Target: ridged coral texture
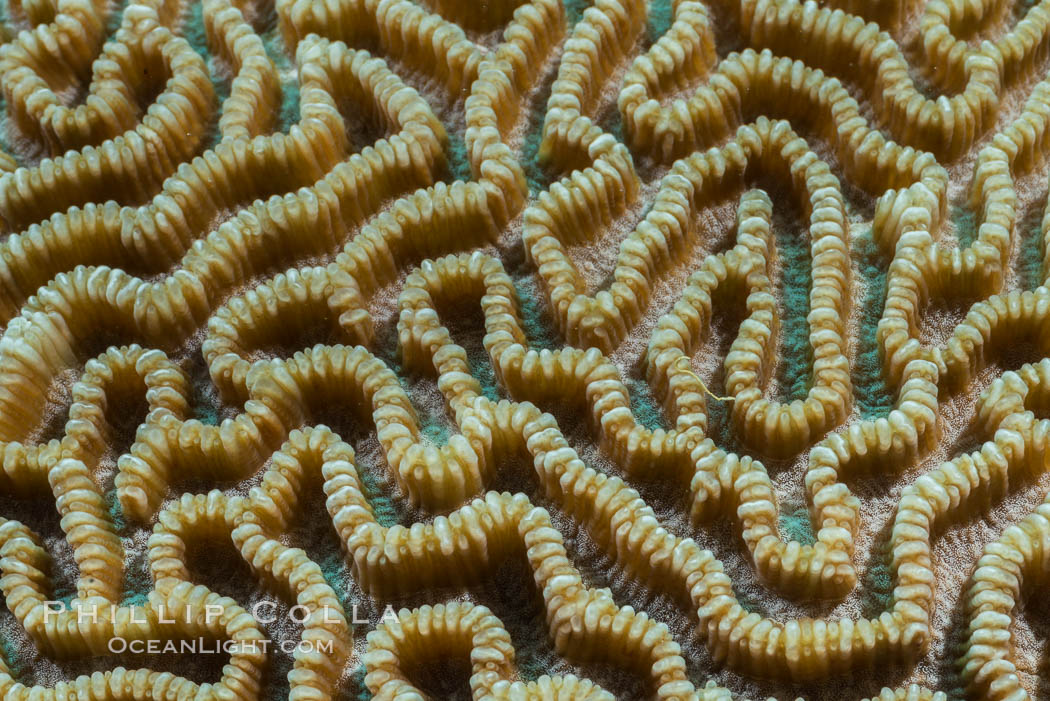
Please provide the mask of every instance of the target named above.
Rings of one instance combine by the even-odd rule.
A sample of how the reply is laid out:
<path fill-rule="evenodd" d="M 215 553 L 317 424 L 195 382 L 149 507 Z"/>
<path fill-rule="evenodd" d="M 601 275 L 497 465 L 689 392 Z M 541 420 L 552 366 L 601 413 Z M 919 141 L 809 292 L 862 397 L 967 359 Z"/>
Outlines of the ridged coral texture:
<path fill-rule="evenodd" d="M 1045 208 L 1050 115 L 1050 0 L 638 0 L 4 0 L 0 52 L 0 591 L 0 638 L 0 682 L 2 701 L 99 701 L 374 698 L 573 699 L 730 699 L 753 693 L 840 698 L 1022 700 L 1038 692 L 1018 655 L 1018 624 L 1050 571 L 1050 362 L 1050 210 Z M 249 604 L 201 573 L 200 549 L 223 550 L 233 580 L 309 613 L 291 636 L 302 643 L 284 660 L 245 644 L 203 671 L 112 651 L 111 641 L 207 639 L 245 643 L 270 639 Z M 534 605 L 529 642 L 486 601 L 509 562 Z M 986 530 L 973 557 L 937 545 L 945 533 L 991 516 L 1025 493 L 1025 512 Z M 294 534 L 305 519 L 336 539 L 334 559 Z M 858 613 L 873 561 L 886 568 L 885 596 Z M 536 638 L 552 648 L 558 664 L 518 664 Z M 943 600 L 946 570 L 965 581 L 954 613 Z M 362 628 L 351 603 L 392 612 Z M 786 527 L 786 503 L 802 507 L 801 528 Z M 732 532 L 719 549 L 706 536 L 724 524 Z M 928 674 L 931 653 L 950 673 Z"/>

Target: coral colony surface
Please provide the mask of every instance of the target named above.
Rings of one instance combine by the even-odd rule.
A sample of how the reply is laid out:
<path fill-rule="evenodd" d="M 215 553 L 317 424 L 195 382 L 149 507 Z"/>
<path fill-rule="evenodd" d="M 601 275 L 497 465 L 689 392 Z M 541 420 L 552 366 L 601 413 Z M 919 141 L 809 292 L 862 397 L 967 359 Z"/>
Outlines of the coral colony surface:
<path fill-rule="evenodd" d="M 1050 693 L 1046 586 L 1050 577 L 1050 243 L 1046 161 L 1050 139 L 1050 0 L 130 0 L 3 0 L 0 37 L 0 700 L 473 699 L 1024 699 Z"/>

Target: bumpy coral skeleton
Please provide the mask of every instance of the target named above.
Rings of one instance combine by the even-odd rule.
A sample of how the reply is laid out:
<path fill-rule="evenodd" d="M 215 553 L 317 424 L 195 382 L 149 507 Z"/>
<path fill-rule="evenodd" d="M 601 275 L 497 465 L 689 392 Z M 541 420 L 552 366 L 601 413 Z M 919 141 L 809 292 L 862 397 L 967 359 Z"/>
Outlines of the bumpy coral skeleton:
<path fill-rule="evenodd" d="M 1019 236 L 1017 180 L 1041 171 L 1050 142 L 1050 81 L 1037 82 L 1050 42 L 1050 0 L 1011 15 L 1007 3 L 729 0 L 714 8 L 694 0 L 673 1 L 670 26 L 652 42 L 642 36 L 658 1 L 597 0 L 572 21 L 562 0 L 424 0 L 277 0 L 275 9 L 224 0 L 131 2 L 121 11 L 100 0 L 10 1 L 0 62 L 8 152 L 0 156 L 0 219 L 9 235 L 0 246 L 0 489 L 17 498 L 54 504 L 78 572 L 70 609 L 51 614 L 51 558 L 38 534 L 15 519 L 0 518 L 0 584 L 8 611 L 46 657 L 106 656 L 108 640 L 207 636 L 249 643 L 266 636 L 241 603 L 197 583 L 186 555 L 192 542 L 231 542 L 261 585 L 314 612 L 302 625 L 302 640 L 332 644 L 328 655 L 297 648 L 287 680 L 290 699 L 328 699 L 357 662 L 375 699 L 420 698 L 413 673 L 441 656 L 468 660 L 474 699 L 607 699 L 618 691 L 570 674 L 522 678 L 505 624 L 483 605 L 463 599 L 405 608 L 370 634 L 361 661 L 339 594 L 314 560 L 281 540 L 311 489 L 322 488 L 327 513 L 358 586 L 377 601 L 480 585 L 506 560 L 527 561 L 555 649 L 571 661 L 600 660 L 642 676 L 656 699 L 728 699 L 730 691 L 691 673 L 670 627 L 603 588 L 588 586 L 549 513 L 524 494 L 489 491 L 503 465 L 521 455 L 533 465 L 540 495 L 583 528 L 631 580 L 683 603 L 713 661 L 735 674 L 782 680 L 788 693 L 865 669 L 913 665 L 930 647 L 938 595 L 933 539 L 1049 467 L 1050 358 L 1003 373 L 979 396 L 973 427 L 980 446 L 921 472 L 900 493 L 888 546 L 892 593 L 876 617 L 769 617 L 742 603 L 717 556 L 666 526 L 631 483 L 661 481 L 687 495 L 693 529 L 726 518 L 735 524 L 758 578 L 779 595 L 800 600 L 840 599 L 859 586 L 855 542 L 863 516 L 848 481 L 861 475 L 897 475 L 931 455 L 942 430 L 941 405 L 1010 347 L 1023 342 L 1050 356 L 1050 210 L 1041 224 L 1043 270 L 1035 289 L 1017 290 L 1008 273 Z M 1020 598 L 1050 572 L 1050 500 L 985 548 L 964 597 L 968 636 L 958 664 L 968 692 L 981 699 L 1027 698 L 1015 665 L 1011 628 Z M 262 694 L 268 656 L 245 645 L 208 684 L 166 671 L 117 667 L 49 685 L 24 684 L 0 657 L 0 690 L 6 699 L 254 699 Z M 893 407 L 876 418 L 857 417 L 851 367 L 854 299 L 849 207 L 835 172 L 872 201 L 871 237 L 888 262 L 876 338 Z M 783 402 L 770 392 L 781 332 L 774 202 L 756 181 L 780 182 L 802 219 L 811 263 L 806 340 L 811 376 L 802 397 Z M 652 310 L 656 285 L 710 236 L 698 214 L 728 197 L 738 199 L 734 241 L 695 264 L 672 306 L 658 311 L 641 365 L 672 426 L 652 429 L 637 420 L 615 351 Z M 313 417 L 334 405 L 375 432 L 394 482 L 422 520 L 388 526 L 378 521 L 349 442 Z M 523 245 L 564 347 L 535 347 L 519 314 L 520 293 L 493 244 L 508 230 Z M 814 541 L 806 544 L 781 531 L 778 493 L 761 460 L 801 456 Z M 105 493 L 112 486 L 122 518 L 151 529 L 144 619 L 124 599 L 125 548 Z M 481 307 L 485 350 L 501 396 L 488 396 L 441 315 L 457 302 Z M 720 308 L 738 298 L 743 308 L 717 397 L 694 368 Z M 440 446 L 425 436 L 400 372 L 434 376 L 456 431 Z M 621 239 L 610 276 L 596 285 L 574 262 L 573 251 L 639 210 L 639 222 Z M 575 403 L 621 475 L 585 464 L 545 405 Z M 973 242 L 945 239 L 951 163 L 972 161 Z M 195 384 L 177 358 L 189 348 L 205 360 L 209 383 L 238 412 L 213 424 L 194 418 Z M 97 475 L 127 396 L 145 397 L 146 414 L 107 483 Z M 382 359 L 371 300 L 393 284 L 397 290 L 396 342 L 404 368 Z M 298 117 L 282 127 L 278 116 L 290 88 L 257 23 L 272 11 L 298 87 Z M 943 345 L 922 338 L 922 319 L 934 300 L 965 301 L 969 310 Z M 555 180 L 532 188 L 523 130 L 535 94 L 546 100 L 535 158 Z M 42 439 L 42 418 L 55 412 L 54 385 L 74 369 L 62 438 Z M 193 11 L 202 17 L 211 64 L 183 37 Z M 454 133 L 462 135 L 467 178 L 446 178 Z M 942 692 L 917 685 L 882 692 L 881 699 L 938 699 Z M 185 490 L 186 484 L 241 482 L 262 474 L 243 492 Z M 713 425 L 712 403 L 723 403 L 735 444 L 726 445 Z M 1028 100 L 1008 115 L 1000 95 L 1028 81 Z M 424 84 L 461 110 L 443 114 L 416 88 Z M 738 34 L 739 51 L 719 47 L 718 20 Z M 359 121 L 383 135 L 361 149 L 353 137 Z M 600 118 L 613 85 L 618 129 Z M 215 61 L 228 72 L 228 95 L 216 94 Z M 332 344 L 299 343 L 320 327 Z M 197 613 L 173 623 L 162 612 L 179 608 Z M 933 67 L 921 86 L 913 62 Z M 917 24 L 921 39 L 897 41 Z M 87 606 L 107 613 L 85 621 Z"/>

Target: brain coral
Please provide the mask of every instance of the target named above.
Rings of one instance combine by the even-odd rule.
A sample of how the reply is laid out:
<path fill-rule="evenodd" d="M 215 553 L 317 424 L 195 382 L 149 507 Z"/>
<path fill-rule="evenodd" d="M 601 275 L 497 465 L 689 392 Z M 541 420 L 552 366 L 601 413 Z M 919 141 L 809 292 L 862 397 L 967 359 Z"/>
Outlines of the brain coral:
<path fill-rule="evenodd" d="M 1038 595 L 1050 575 L 1050 217 L 1046 204 L 1050 121 L 1050 0 L 806 0 L 2 0 L 0 42 L 0 689 L 3 700 L 524 699 L 1023 699 L 1047 692 L 1045 605 Z"/>

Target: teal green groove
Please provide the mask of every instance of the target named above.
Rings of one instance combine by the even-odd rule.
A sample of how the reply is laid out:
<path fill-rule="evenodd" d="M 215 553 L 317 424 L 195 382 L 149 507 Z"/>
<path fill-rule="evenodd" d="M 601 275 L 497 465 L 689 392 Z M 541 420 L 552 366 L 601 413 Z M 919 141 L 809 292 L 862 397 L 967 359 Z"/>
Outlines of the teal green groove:
<path fill-rule="evenodd" d="M 384 527 L 391 527 L 401 522 L 401 515 L 394 499 L 385 492 L 372 472 L 367 469 L 362 469 L 359 464 L 358 473 L 365 498 L 372 507 L 377 522 Z"/>
<path fill-rule="evenodd" d="M 194 409 L 194 417 L 204 425 L 215 426 L 219 425 L 218 410 L 215 406 L 209 404 L 202 400 L 197 403 Z"/>
<path fill-rule="evenodd" d="M 560 347 L 557 332 L 546 314 L 545 296 L 541 287 L 532 277 L 525 276 L 514 279 L 514 283 L 519 305 L 519 315 L 521 319 L 522 327 L 530 346 L 537 349 L 546 349 L 553 350 Z"/>
<path fill-rule="evenodd" d="M 950 212 L 950 217 L 955 227 L 956 238 L 960 247 L 966 247 L 971 245 L 976 239 L 976 215 L 973 209 L 967 206 L 952 205 Z"/>
<path fill-rule="evenodd" d="M 0 636 L 0 652 L 13 680 L 18 682 L 23 680 L 24 670 L 19 651 L 16 647 L 13 640 L 7 636 Z M 5 611 L 7 606 L 0 605 Z"/>
<path fill-rule="evenodd" d="M 798 229 L 787 230 L 783 227 L 774 227 L 778 258 L 781 262 L 780 297 L 779 311 L 780 315 L 779 362 L 777 376 L 777 384 L 784 401 L 804 400 L 812 384 L 813 351 L 810 344 L 808 316 L 810 309 L 811 268 L 809 237 L 802 235 Z"/>
<path fill-rule="evenodd" d="M 191 7 L 189 16 L 183 27 L 183 36 L 194 50 L 205 60 L 208 70 L 208 74 L 214 89 L 216 100 L 216 113 L 212 121 L 210 132 L 204 143 L 205 148 L 212 148 L 221 141 L 221 134 L 219 128 L 219 112 L 225 99 L 230 95 L 230 81 L 221 78 L 214 65 L 214 57 L 209 51 L 203 15 L 203 3 L 194 3 Z"/>
<path fill-rule="evenodd" d="M 123 19 L 123 14 L 128 4 L 128 0 L 121 0 L 112 10 L 106 20 L 106 31 L 107 37 L 112 38 L 119 28 Z M 5 6 L 7 3 L 0 3 Z"/>
<path fill-rule="evenodd" d="M 650 0 L 648 11 L 647 34 L 650 43 L 655 43 L 670 27 L 673 21 L 673 4 L 672 0 Z"/>
<path fill-rule="evenodd" d="M 460 129 L 447 129 L 446 157 L 449 174 L 454 181 L 469 181 L 473 179 L 473 175 L 467 152 L 464 136 L 464 131 Z"/>
<path fill-rule="evenodd" d="M 281 85 L 282 97 L 278 122 L 277 129 L 280 133 L 287 133 L 289 129 L 300 121 L 300 92 L 298 82 L 294 80 L 282 81 Z"/>
<path fill-rule="evenodd" d="M 421 415 L 420 430 L 421 434 L 427 438 L 432 443 L 437 446 L 444 446 L 450 437 L 450 433 L 447 426 L 440 422 L 435 420 L 430 414 Z"/>
<path fill-rule="evenodd" d="M 7 110 L 6 99 L 3 98 L 2 91 L 0 91 L 0 150 L 13 158 L 17 166 L 22 166 L 22 160 L 13 148 L 8 136 L 11 125 Z"/>
<path fill-rule="evenodd" d="M 866 570 L 861 580 L 862 584 L 861 615 L 866 618 L 876 617 L 891 607 L 892 603 L 893 580 L 887 551 L 889 534 L 884 531 L 873 545 Z"/>
<path fill-rule="evenodd" d="M 1019 245 L 1017 268 L 1019 286 L 1023 290 L 1032 290 L 1044 284 L 1043 258 L 1044 254 L 1042 226 L 1043 208 L 1036 208 L 1017 225 Z"/>
<path fill-rule="evenodd" d="M 812 545 L 816 543 L 816 539 L 812 529 L 811 521 L 808 509 L 803 506 L 797 508 L 788 514 L 780 514 L 779 519 L 779 527 L 784 540 L 796 541 L 803 545 Z"/>
<path fill-rule="evenodd" d="M 276 129 L 280 133 L 287 133 L 291 127 L 300 121 L 300 91 L 294 64 L 284 44 L 278 29 L 274 27 L 265 33 L 262 38 L 264 48 L 268 56 L 274 64 L 281 78 L 281 102 Z"/>
<path fill-rule="evenodd" d="M 566 11 L 567 20 L 570 27 L 575 24 L 581 19 L 586 8 L 592 5 L 591 0 L 563 0 Z"/>
<path fill-rule="evenodd" d="M 631 403 L 631 410 L 637 420 L 641 425 L 650 430 L 662 429 L 667 431 L 671 427 L 665 416 L 661 406 L 656 401 L 649 384 L 644 379 L 626 378 L 625 383 L 628 389 Z"/>
<path fill-rule="evenodd" d="M 325 580 L 334 591 L 344 611 L 352 611 L 354 601 L 349 597 L 344 583 L 351 579 L 341 547 L 329 549 L 318 564 Z"/>
<path fill-rule="evenodd" d="M 535 196 L 544 190 L 552 183 L 553 179 L 546 168 L 539 161 L 539 152 L 542 141 L 545 105 L 543 109 L 536 110 L 528 115 L 527 126 L 522 146 L 522 163 L 530 196 Z"/>
<path fill-rule="evenodd" d="M 294 68 L 294 65 L 288 51 L 286 51 L 283 41 L 278 29 L 275 27 L 262 36 L 263 45 L 267 54 L 276 67 L 278 71 L 284 72 Z"/>
<path fill-rule="evenodd" d="M 855 404 L 862 419 L 868 420 L 886 416 L 894 405 L 893 395 L 885 381 L 877 336 L 877 328 L 886 300 L 886 268 L 884 259 L 869 231 L 854 237 L 852 254 L 864 290 L 861 304 L 856 305 L 854 312 L 858 320 L 858 351 L 853 363 L 852 376 Z"/>

